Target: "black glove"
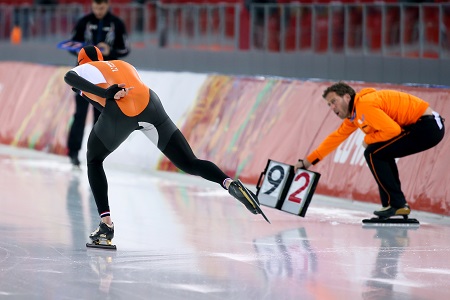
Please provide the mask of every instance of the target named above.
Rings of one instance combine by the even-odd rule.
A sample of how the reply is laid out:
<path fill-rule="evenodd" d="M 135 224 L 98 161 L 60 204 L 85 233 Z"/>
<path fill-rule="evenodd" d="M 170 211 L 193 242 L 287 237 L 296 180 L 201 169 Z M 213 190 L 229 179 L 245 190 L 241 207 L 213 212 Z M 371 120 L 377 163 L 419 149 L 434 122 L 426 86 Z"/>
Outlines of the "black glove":
<path fill-rule="evenodd" d="M 73 87 L 72 88 L 72 92 L 73 90 L 76 94 L 80 94 L 80 90 Z"/>
<path fill-rule="evenodd" d="M 123 90 L 125 90 L 125 88 L 118 87 L 118 84 L 114 84 L 106 89 L 105 94 L 105 98 L 108 99 L 114 99 L 115 94 L 120 91 Z"/>

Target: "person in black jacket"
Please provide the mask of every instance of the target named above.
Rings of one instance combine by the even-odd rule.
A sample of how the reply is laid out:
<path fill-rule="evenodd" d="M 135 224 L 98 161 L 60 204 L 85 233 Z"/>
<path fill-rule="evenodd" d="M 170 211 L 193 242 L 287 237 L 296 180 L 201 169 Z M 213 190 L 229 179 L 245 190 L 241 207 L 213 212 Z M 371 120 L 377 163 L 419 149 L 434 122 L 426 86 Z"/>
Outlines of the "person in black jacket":
<path fill-rule="evenodd" d="M 115 60 L 129 54 L 130 50 L 128 46 L 126 28 L 123 21 L 109 11 L 110 5 L 109 0 L 92 0 L 92 12 L 86 15 L 79 20 L 74 28 L 71 40 L 79 42 L 88 45 L 96 45 L 102 52 L 104 60 Z M 73 118 L 73 122 L 69 131 L 67 144 L 68 154 L 73 165 L 79 167 L 80 163 L 78 155 L 82 145 L 84 131 L 87 114 L 89 107 L 89 103 L 77 94 L 75 98 L 76 108 Z M 98 110 L 94 109 L 94 123 L 96 122 L 100 114 Z M 71 51 L 71 53 L 77 56 L 79 52 Z"/>

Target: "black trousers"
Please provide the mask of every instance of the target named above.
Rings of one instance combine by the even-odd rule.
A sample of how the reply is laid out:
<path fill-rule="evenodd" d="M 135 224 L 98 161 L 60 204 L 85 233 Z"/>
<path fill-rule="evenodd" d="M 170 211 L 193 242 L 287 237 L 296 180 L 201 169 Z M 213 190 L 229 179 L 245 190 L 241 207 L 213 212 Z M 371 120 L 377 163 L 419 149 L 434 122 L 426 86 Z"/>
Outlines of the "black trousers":
<path fill-rule="evenodd" d="M 383 207 L 389 206 L 397 208 L 404 206 L 407 202 L 401 188 L 398 169 L 395 159 L 421 152 L 431 148 L 438 144 L 443 139 L 445 132 L 444 121 L 436 112 L 431 116 L 426 116 L 421 118 L 414 124 L 405 127 L 403 132 L 398 136 L 388 141 L 372 144 L 367 147 L 364 153 L 367 163 L 378 185 L 381 201 Z"/>
<path fill-rule="evenodd" d="M 198 159 L 193 152 L 186 139 L 166 113 L 156 93 L 150 90 L 150 103 L 143 112 L 134 117 L 129 117 L 123 114 L 115 101 L 111 100 L 107 100 L 106 105 L 98 121 L 94 126 L 90 134 L 88 141 L 87 157 L 88 177 L 97 207 L 99 215 L 102 217 L 110 215 L 107 178 L 103 166 L 103 162 L 109 154 L 113 152 L 134 130 L 138 130 L 144 133 L 175 166 L 188 174 L 200 176 L 205 179 L 222 185 L 223 181 L 229 177 L 213 163 L 209 161 Z"/>
<path fill-rule="evenodd" d="M 75 112 L 73 116 L 73 122 L 69 131 L 68 139 L 67 143 L 68 151 L 68 156 L 78 156 L 78 152 L 80 151 L 82 144 L 84 133 L 86 120 L 89 108 L 92 107 L 94 116 L 94 125 L 97 121 L 101 112 L 96 109 L 87 101 L 81 96 L 77 94 L 75 97 L 75 102 L 76 106 L 75 108 Z"/>

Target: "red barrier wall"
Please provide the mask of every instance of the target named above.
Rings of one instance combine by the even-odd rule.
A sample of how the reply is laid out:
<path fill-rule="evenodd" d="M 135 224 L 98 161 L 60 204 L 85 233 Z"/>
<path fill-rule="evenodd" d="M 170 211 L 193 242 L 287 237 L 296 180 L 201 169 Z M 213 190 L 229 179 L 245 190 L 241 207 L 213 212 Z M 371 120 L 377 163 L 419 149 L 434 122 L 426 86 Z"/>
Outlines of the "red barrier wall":
<path fill-rule="evenodd" d="M 291 80 L 276 78 L 253 78 L 210 75 L 204 83 L 181 129 L 198 157 L 214 161 L 232 177 L 240 177 L 243 181 L 255 184 L 269 159 L 292 164 L 304 157 L 340 124 L 340 119 L 333 115 L 321 96 L 323 91 L 330 83 L 326 82 Z M 74 108 L 73 93 L 63 80 L 64 75 L 71 67 L 58 67 L 16 62 L 0 62 L 0 143 L 35 149 L 65 155 L 67 133 Z M 436 147 L 425 152 L 400 159 L 398 163 L 403 189 L 409 202 L 414 209 L 446 215 L 450 215 L 450 176 L 448 171 L 450 142 L 445 136 L 443 141 Z M 361 134 L 358 130 L 334 152 L 312 169 L 322 174 L 317 189 L 318 193 L 362 201 L 379 203 L 376 185 L 364 161 Z M 354 88 L 358 90 L 364 87 L 387 88 L 402 90 L 423 98 L 444 117 L 450 118 L 450 89 L 415 87 L 381 84 L 353 83 Z M 158 168 L 162 170 L 176 170 L 166 159 L 161 159 Z"/>
<path fill-rule="evenodd" d="M 342 122 L 331 112 L 322 97 L 322 92 L 331 83 L 293 80 L 246 78 L 222 76 L 210 76 L 199 94 L 197 102 L 189 114 L 182 129 L 198 157 L 213 161 L 231 176 L 240 178 L 255 185 L 269 158 L 294 165 L 298 158 L 303 158 L 312 150 L 331 132 Z M 410 205 L 415 209 L 447 215 L 450 215 L 450 206 L 449 191 L 450 176 L 446 169 L 450 162 L 446 154 L 450 148 L 450 141 L 446 138 L 436 147 L 423 153 L 400 159 L 398 163 L 404 192 Z M 370 202 L 379 203 L 378 191 L 374 180 L 364 161 L 362 142 L 362 134 L 358 131 L 347 140 L 341 147 L 312 169 L 322 174 L 318 187 L 316 192 L 333 196 Z M 391 85 L 356 83 L 352 85 L 357 90 L 370 86 L 379 89 L 396 89 L 409 92 L 428 101 L 432 107 L 443 116 L 450 116 L 449 90 L 440 88 L 425 88 Z M 167 160 L 163 159 L 159 167 L 164 170 L 176 170 Z"/>
<path fill-rule="evenodd" d="M 59 154 L 65 154 L 66 150 L 67 129 L 73 112 L 73 93 L 63 80 L 64 74 L 71 68 L 67 67 L 44 66 L 30 63 L 6 62 L 0 62 L 0 97 L 1 101 L 0 120 L 0 143 L 41 150 Z"/>

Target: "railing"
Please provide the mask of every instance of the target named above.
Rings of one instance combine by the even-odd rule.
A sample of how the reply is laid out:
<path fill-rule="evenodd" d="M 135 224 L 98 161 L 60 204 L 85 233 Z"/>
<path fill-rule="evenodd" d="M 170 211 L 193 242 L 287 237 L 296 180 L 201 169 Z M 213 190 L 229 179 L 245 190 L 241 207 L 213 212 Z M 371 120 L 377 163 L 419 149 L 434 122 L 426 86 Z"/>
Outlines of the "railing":
<path fill-rule="evenodd" d="M 131 42 L 137 47 L 160 47 L 201 49 L 215 51 L 229 51 L 244 50 L 278 52 L 319 53 L 330 53 L 350 55 L 371 55 L 450 59 L 450 4 L 412 4 L 396 3 L 348 4 L 334 3 L 326 5 L 297 3 L 265 5 L 252 4 L 247 9 L 240 4 L 233 3 L 195 4 L 142 4 L 133 3 L 112 5 L 112 11 L 125 22 Z M 18 6 L 0 5 L 0 40 L 8 40 L 12 29 L 17 24 L 22 30 L 22 39 L 55 42 L 69 38 L 73 27 L 78 19 L 90 10 L 90 6 L 75 4 L 61 4 L 56 6 L 22 5 Z"/>
<path fill-rule="evenodd" d="M 77 4 L 71 5 L 46 6 L 38 5 L 21 5 L 17 6 L 0 4 L 0 40 L 8 39 L 14 26 L 20 26 L 23 40 L 58 40 L 62 38 L 69 38 L 70 34 L 78 19 L 84 14 L 83 7 Z"/>
<path fill-rule="evenodd" d="M 400 3 L 350 4 L 332 3 L 327 5 L 307 5 L 303 4 L 271 5 L 253 5 L 250 10 L 252 23 L 250 28 L 252 48 L 256 48 L 271 51 L 287 52 L 292 51 L 307 51 L 317 53 L 335 53 L 373 55 L 412 57 L 450 58 L 450 4 L 408 4 Z"/>

